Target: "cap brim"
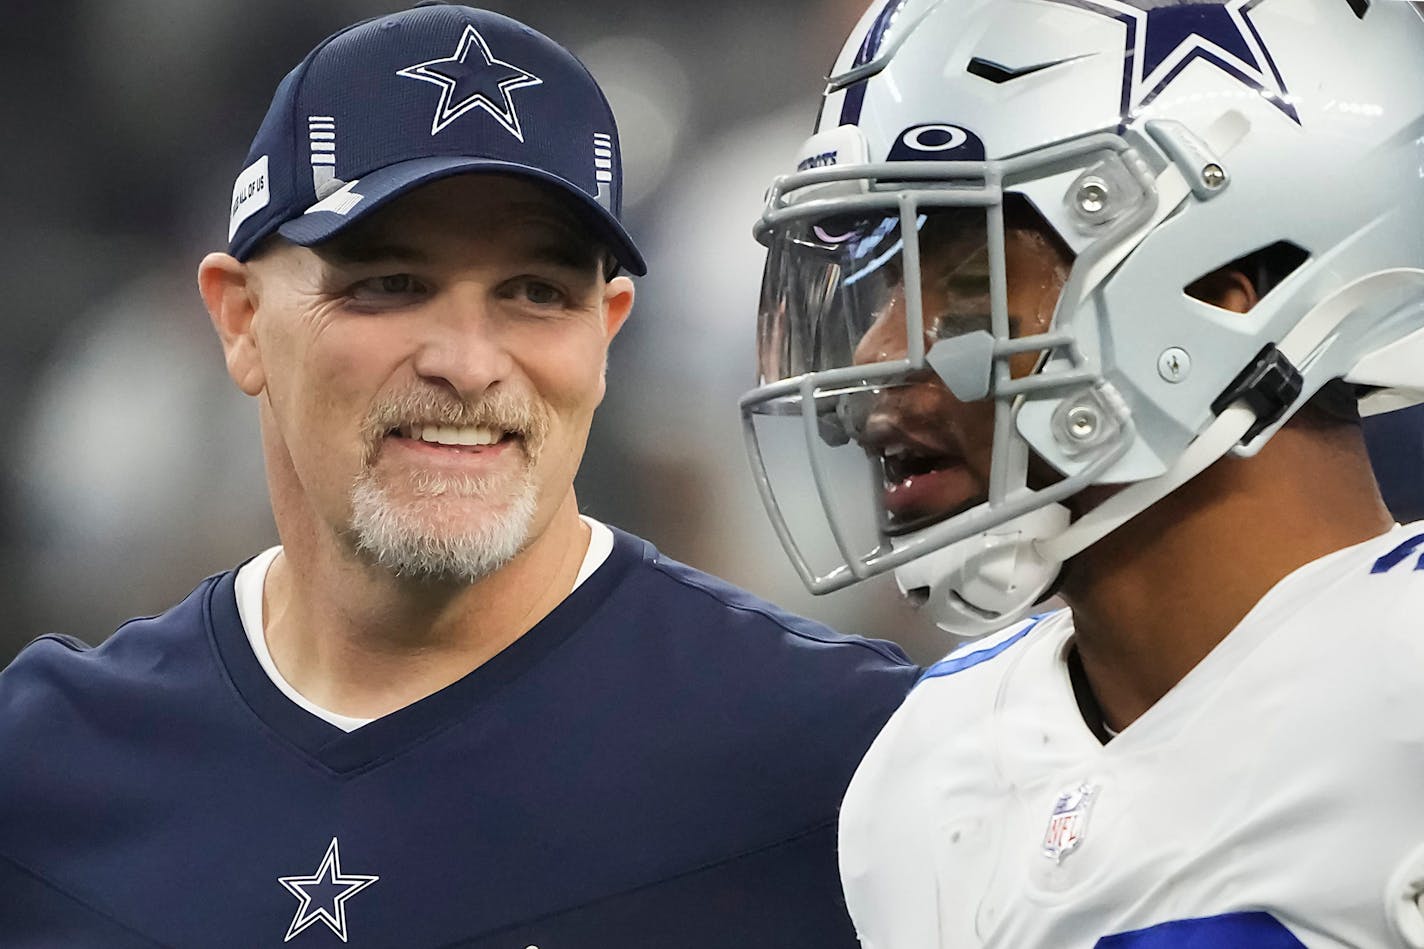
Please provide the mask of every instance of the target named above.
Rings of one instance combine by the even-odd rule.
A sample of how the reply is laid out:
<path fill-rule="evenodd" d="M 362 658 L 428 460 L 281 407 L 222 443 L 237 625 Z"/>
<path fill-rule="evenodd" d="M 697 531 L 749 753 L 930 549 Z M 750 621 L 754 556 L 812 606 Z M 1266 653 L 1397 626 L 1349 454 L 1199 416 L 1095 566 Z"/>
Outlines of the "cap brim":
<path fill-rule="evenodd" d="M 441 178 L 470 173 L 497 173 L 517 175 L 548 183 L 573 199 L 589 225 L 609 246 L 621 266 L 636 276 L 646 275 L 646 265 L 641 254 L 620 222 L 592 196 L 571 182 L 538 168 L 500 160 L 449 156 L 416 159 L 391 165 L 363 176 L 337 193 L 318 203 L 301 215 L 283 223 L 278 229 L 281 236 L 301 246 L 313 246 L 328 240 L 392 200 L 419 186 Z"/>

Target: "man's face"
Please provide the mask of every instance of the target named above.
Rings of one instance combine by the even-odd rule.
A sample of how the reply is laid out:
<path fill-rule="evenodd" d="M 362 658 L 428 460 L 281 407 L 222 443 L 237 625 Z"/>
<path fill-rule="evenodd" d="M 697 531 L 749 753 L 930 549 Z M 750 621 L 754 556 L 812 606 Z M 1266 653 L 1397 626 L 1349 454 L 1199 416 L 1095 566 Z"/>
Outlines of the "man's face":
<path fill-rule="evenodd" d="M 915 530 L 973 507 L 987 498 L 994 425 L 994 402 L 960 403 L 936 375 L 927 371 L 913 376 L 909 385 L 883 390 L 869 401 L 855 437 L 881 463 L 881 498 L 887 532 L 896 534 Z M 920 233 L 921 287 L 926 352 L 939 340 L 977 330 L 990 330 L 989 266 L 982 214 L 955 211 L 931 214 Z M 1006 240 L 1007 305 L 1012 333 L 1017 337 L 1046 331 L 1071 265 L 1071 256 L 1030 212 L 1008 214 Z M 853 353 L 857 365 L 903 358 L 907 350 L 906 299 L 902 280 L 896 284 Z M 1016 377 L 1031 373 L 1038 354 L 1025 352 L 1011 359 L 1012 374 Z"/>
<path fill-rule="evenodd" d="M 257 305 L 251 328 L 260 365 L 263 427 L 279 527 L 329 533 L 348 552 L 402 576 L 469 583 L 504 564 L 541 532 L 570 492 L 595 408 L 603 397 L 606 348 L 632 306 L 632 285 L 626 278 L 604 279 L 602 255 L 558 197 L 543 186 L 513 177 L 466 174 L 422 186 L 316 249 L 281 244 L 250 264 Z"/>

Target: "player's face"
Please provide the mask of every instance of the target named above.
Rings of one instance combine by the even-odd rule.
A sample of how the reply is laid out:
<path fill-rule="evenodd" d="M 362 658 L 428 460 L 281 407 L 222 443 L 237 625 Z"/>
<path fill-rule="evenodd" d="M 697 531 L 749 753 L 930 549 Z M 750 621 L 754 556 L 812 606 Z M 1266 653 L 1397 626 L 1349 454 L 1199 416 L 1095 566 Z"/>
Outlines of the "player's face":
<path fill-rule="evenodd" d="M 935 374 L 927 371 L 912 377 L 911 384 L 884 390 L 873 399 L 855 437 L 879 461 L 882 474 L 881 499 L 888 533 L 912 531 L 974 506 L 987 498 L 994 419 L 993 401 L 961 403 Z M 982 224 L 975 228 L 958 227 L 966 215 L 947 214 L 931 219 L 920 235 L 921 287 L 926 352 L 937 340 L 977 330 L 989 330 L 988 257 Z M 1007 304 L 1012 333 L 1017 336 L 1046 331 L 1071 264 L 1071 257 L 1029 213 L 1009 215 L 1006 237 Z M 907 350 L 906 300 L 903 281 L 894 287 L 854 351 L 858 365 L 903 358 Z M 1011 359 L 1013 376 L 1030 373 L 1038 354 L 1024 352 Z"/>
<path fill-rule="evenodd" d="M 570 493 L 595 408 L 603 398 L 606 348 L 632 306 L 632 283 L 623 277 L 605 281 L 601 255 L 558 197 L 540 185 L 512 177 L 469 175 L 440 180 L 413 191 L 316 250 L 283 245 L 253 264 L 260 303 L 254 322 L 265 380 L 263 418 L 279 522 L 324 524 L 347 552 L 401 575 L 468 582 L 500 567 L 540 533 Z"/>

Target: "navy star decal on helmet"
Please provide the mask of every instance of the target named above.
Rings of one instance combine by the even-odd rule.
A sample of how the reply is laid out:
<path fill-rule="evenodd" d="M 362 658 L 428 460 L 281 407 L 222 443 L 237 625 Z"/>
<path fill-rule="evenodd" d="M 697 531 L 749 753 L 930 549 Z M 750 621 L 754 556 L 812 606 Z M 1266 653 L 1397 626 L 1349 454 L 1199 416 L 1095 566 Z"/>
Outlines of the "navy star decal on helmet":
<path fill-rule="evenodd" d="M 1270 51 L 1262 42 L 1252 14 L 1263 0 L 1231 0 L 1225 3 L 1163 3 L 1152 0 L 1058 0 L 1069 5 L 1117 19 L 1126 26 L 1121 110 L 1124 117 L 1130 116 L 1166 90 L 1181 73 L 1198 62 L 1210 64 L 1265 97 L 1295 121 L 1300 121 Z"/>

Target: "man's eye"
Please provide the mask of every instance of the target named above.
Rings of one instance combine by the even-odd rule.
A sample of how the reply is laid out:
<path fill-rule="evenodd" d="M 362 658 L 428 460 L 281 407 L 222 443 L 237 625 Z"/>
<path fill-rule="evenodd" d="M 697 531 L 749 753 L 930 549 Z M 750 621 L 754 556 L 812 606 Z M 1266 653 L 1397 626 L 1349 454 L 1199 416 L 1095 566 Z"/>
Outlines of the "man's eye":
<path fill-rule="evenodd" d="M 419 295 L 425 288 L 413 275 L 407 273 L 394 273 L 362 279 L 353 285 L 347 293 L 355 301 L 375 302 L 385 301 L 391 298 L 407 298 Z"/>
<path fill-rule="evenodd" d="M 544 282 L 531 280 L 524 283 L 521 292 L 524 299 L 531 303 L 542 306 L 553 305 L 561 302 L 564 298 L 563 293 L 556 287 Z"/>
<path fill-rule="evenodd" d="M 402 295 L 414 292 L 417 288 L 415 280 L 410 274 L 392 274 L 377 278 L 375 282 L 380 292 L 387 294 Z"/>

